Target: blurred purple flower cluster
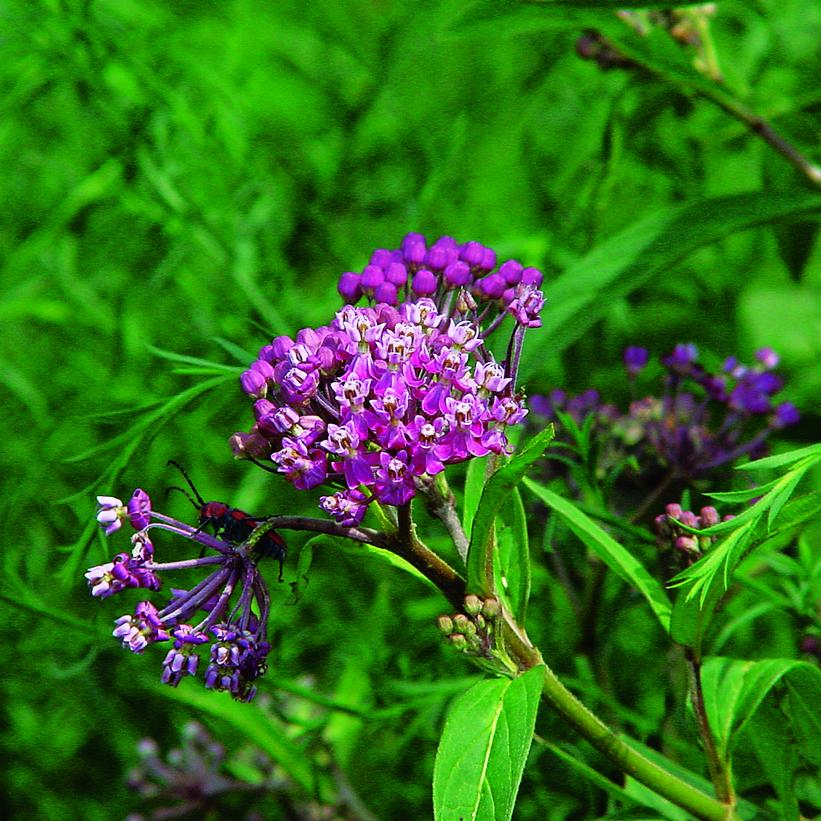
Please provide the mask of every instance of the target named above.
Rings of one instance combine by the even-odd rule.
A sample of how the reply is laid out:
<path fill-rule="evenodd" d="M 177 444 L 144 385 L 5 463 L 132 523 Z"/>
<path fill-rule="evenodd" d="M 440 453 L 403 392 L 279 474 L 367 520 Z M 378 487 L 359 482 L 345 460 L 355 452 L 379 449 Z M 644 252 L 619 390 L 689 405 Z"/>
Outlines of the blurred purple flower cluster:
<path fill-rule="evenodd" d="M 559 390 L 546 397 L 532 397 L 530 409 L 551 419 L 558 419 L 565 413 L 580 425 L 592 413 L 593 434 L 612 463 L 629 455 L 637 457 L 641 467 L 659 466 L 675 477 L 689 480 L 698 478 L 745 455 L 756 459 L 766 453 L 768 436 L 774 431 L 797 423 L 800 414 L 790 402 L 777 403 L 774 398 L 783 386 L 783 380 L 773 372 L 780 359 L 771 348 L 758 350 L 754 366 L 743 365 L 734 357 L 727 358 L 716 372 L 700 364 L 698 349 L 691 343 L 676 345 L 670 354 L 661 358 L 663 370 L 662 383 L 658 392 L 632 402 L 626 412 L 611 404 L 602 402 L 597 391 L 591 390 L 571 397 Z M 637 378 L 650 361 L 647 349 L 629 346 L 625 351 L 624 362 L 634 395 Z"/>
<path fill-rule="evenodd" d="M 496 253 L 474 242 L 460 246 L 445 236 L 428 247 L 420 234 L 408 234 L 397 251 L 376 250 L 362 274 L 343 273 L 338 290 L 350 303 L 365 296 L 370 306 L 343 305 L 330 325 L 300 330 L 293 339 L 282 335 L 261 349 L 257 360 L 241 375 L 242 388 L 254 401 L 255 424 L 250 432 L 235 434 L 230 441 L 236 457 L 271 463 L 299 490 L 326 484 L 339 490 L 322 498 L 320 507 L 345 527 L 359 524 L 371 502 L 404 506 L 415 494 L 418 480 L 440 473 L 446 465 L 509 449 L 506 428 L 521 421 L 527 412 L 514 384 L 526 329 L 540 326 L 539 314 L 544 302 L 540 289 L 541 272 L 508 260 L 495 273 Z M 504 360 L 498 363 L 484 342 L 510 315 L 512 328 Z"/>
<path fill-rule="evenodd" d="M 93 596 L 104 599 L 131 587 L 157 591 L 161 588 L 160 573 L 205 568 L 213 572 L 188 590 L 172 589 L 169 602 L 159 610 L 151 601 L 139 601 L 133 614 L 126 614 L 116 619 L 113 634 L 132 652 L 141 653 L 152 643 L 168 641 L 173 642 L 163 664 L 162 681 L 174 687 L 186 676 L 196 676 L 199 666 L 199 648 L 210 642 L 209 664 L 204 675 L 205 686 L 210 689 L 229 691 L 237 700 L 250 701 L 256 692 L 254 680 L 264 673 L 269 645 L 265 638 L 270 599 L 267 587 L 257 567 L 258 556 L 252 545 L 227 542 L 152 509 L 151 500 L 145 491 L 137 488 L 126 505 L 113 496 L 98 497 L 99 509 L 97 519 L 109 535 L 119 529 L 125 520 L 135 529 L 131 552 L 118 553 L 112 561 L 90 568 L 85 575 Z M 217 553 L 173 562 L 155 562 L 150 530 L 163 530 L 193 541 Z M 196 624 L 192 624 L 198 611 L 206 613 Z"/>

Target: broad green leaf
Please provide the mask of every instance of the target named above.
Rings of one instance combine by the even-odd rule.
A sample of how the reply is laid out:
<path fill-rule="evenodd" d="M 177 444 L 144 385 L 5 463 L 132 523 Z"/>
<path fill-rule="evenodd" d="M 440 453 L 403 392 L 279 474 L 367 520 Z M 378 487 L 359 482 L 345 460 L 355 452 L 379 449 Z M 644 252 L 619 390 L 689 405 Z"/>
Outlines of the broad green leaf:
<path fill-rule="evenodd" d="M 193 686 L 176 688 L 162 687 L 160 691 L 166 697 L 195 708 L 231 725 L 240 735 L 259 747 L 275 762 L 301 787 L 307 791 L 312 791 L 314 780 L 310 755 L 287 736 L 287 725 L 265 710 L 259 701 L 248 704 L 235 701 L 226 693 L 218 693 L 202 689 L 192 681 L 187 683 Z"/>
<path fill-rule="evenodd" d="M 554 436 L 554 428 L 550 425 L 530 439 L 510 460 L 490 477 L 485 485 L 473 523 L 468 554 L 467 568 L 468 572 L 467 592 L 482 596 L 492 594 L 493 581 L 494 541 L 493 527 L 496 517 L 512 491 L 519 484 L 528 468 L 543 455 L 545 449 Z"/>
<path fill-rule="evenodd" d="M 821 703 L 821 670 L 806 662 L 790 659 L 767 659 L 759 661 L 749 661 L 719 657 L 706 659 L 701 671 L 702 686 L 708 718 L 715 737 L 719 754 L 728 759 L 732 749 L 743 729 L 772 689 L 784 679 L 788 682 L 790 677 L 798 676 L 803 689 L 798 699 L 799 708 L 804 708 L 807 716 L 816 716 L 815 723 L 821 743 L 821 722 L 817 719 L 818 707 Z"/>
<path fill-rule="evenodd" d="M 511 818 L 519 785 L 532 740 L 543 680 L 543 667 L 536 667 L 516 679 L 497 679 L 480 681 L 456 699 L 450 707 L 436 757 L 433 782 L 434 814 L 437 821 L 506 821 Z"/>
<path fill-rule="evenodd" d="M 792 195 L 763 192 L 710 199 L 659 209 L 599 244 L 545 288 L 549 301 L 543 315 L 543 329 L 525 349 L 520 369 L 523 380 L 536 374 L 546 356 L 554 357 L 578 339 L 612 308 L 614 302 L 627 296 L 659 273 L 669 270 L 695 250 L 718 241 L 727 236 L 754 226 L 821 212 L 821 196 L 816 194 Z"/>
<path fill-rule="evenodd" d="M 800 821 L 799 808 L 794 789 L 795 773 L 799 760 L 799 752 L 791 733 L 785 731 L 785 715 L 773 699 L 764 701 L 749 721 L 744 736 L 744 744 L 752 750 L 759 762 L 762 771 L 775 790 L 781 803 L 779 819 L 783 821 Z"/>
<path fill-rule="evenodd" d="M 577 537 L 625 581 L 637 588 L 648 602 L 665 631 L 669 633 L 672 610 L 668 597 L 659 583 L 636 558 L 573 503 L 533 481 L 525 479 L 523 485 L 559 516 Z"/>

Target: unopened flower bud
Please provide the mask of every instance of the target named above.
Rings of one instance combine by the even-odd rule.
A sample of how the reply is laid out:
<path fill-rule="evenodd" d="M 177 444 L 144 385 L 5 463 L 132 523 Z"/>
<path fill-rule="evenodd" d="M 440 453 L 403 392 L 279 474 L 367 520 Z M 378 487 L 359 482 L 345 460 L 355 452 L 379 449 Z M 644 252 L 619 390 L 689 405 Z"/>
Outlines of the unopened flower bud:
<path fill-rule="evenodd" d="M 500 604 L 498 599 L 494 597 L 485 599 L 482 608 L 482 614 L 487 618 L 492 620 L 498 617 L 500 610 Z"/>
<path fill-rule="evenodd" d="M 445 635 L 449 635 L 453 633 L 454 627 L 453 621 L 450 616 L 442 615 L 437 618 L 437 625 L 440 631 Z"/>
<path fill-rule="evenodd" d="M 476 615 L 481 611 L 482 605 L 482 601 L 475 595 L 471 594 L 466 597 L 464 603 L 464 608 L 466 613 L 472 616 Z"/>
<path fill-rule="evenodd" d="M 457 633 L 449 636 L 449 640 L 454 647 L 459 650 L 466 650 L 468 647 L 468 642 L 465 636 L 461 634 Z"/>
<path fill-rule="evenodd" d="M 464 634 L 472 624 L 469 618 L 465 615 L 460 613 L 453 617 L 454 630 Z"/>

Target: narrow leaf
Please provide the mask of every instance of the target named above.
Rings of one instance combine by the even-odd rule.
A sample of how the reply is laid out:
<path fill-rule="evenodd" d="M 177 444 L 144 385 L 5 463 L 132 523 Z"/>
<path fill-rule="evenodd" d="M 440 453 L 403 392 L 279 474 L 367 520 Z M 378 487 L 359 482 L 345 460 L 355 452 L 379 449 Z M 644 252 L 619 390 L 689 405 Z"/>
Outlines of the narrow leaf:
<path fill-rule="evenodd" d="M 479 595 L 490 595 L 493 591 L 493 528 L 496 516 L 512 491 L 521 480 L 529 467 L 542 456 L 545 449 L 554 436 L 554 428 L 550 425 L 535 436 L 502 467 L 493 474 L 485 485 L 473 523 L 468 554 L 467 568 L 468 572 L 467 592 Z"/>
<path fill-rule="evenodd" d="M 497 679 L 480 681 L 456 699 L 450 707 L 436 757 L 433 782 L 434 816 L 441 821 L 506 821 L 511 818 L 519 785 L 532 740 L 544 675 L 542 667 L 536 667 L 516 679 Z"/>
<path fill-rule="evenodd" d="M 533 481 L 525 479 L 524 486 L 559 515 L 574 534 L 624 580 L 638 589 L 646 599 L 665 631 L 669 633 L 672 610 L 669 599 L 660 584 L 636 558 L 573 503 Z"/>
<path fill-rule="evenodd" d="M 793 464 L 806 457 L 813 457 L 818 460 L 821 459 L 821 443 L 767 457 L 740 465 L 735 468 L 738 470 L 760 470 L 778 468 Z"/>
<path fill-rule="evenodd" d="M 656 210 L 598 245 L 551 283 L 548 292 L 550 310 L 545 310 L 542 330 L 525 350 L 519 372 L 525 380 L 537 372 L 548 353 L 555 356 L 581 337 L 610 310 L 614 302 L 625 297 L 663 271 L 667 271 L 694 251 L 741 230 L 775 221 L 821 212 L 821 198 L 816 194 L 797 196 L 793 194 L 776 195 L 769 191 L 703 200 Z"/>

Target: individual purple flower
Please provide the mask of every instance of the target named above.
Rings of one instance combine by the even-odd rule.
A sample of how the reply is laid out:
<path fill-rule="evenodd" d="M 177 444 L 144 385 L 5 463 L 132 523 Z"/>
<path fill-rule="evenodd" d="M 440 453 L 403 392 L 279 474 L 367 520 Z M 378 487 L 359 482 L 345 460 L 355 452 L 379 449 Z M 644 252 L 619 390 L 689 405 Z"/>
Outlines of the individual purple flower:
<path fill-rule="evenodd" d="M 150 601 L 143 601 L 138 604 L 133 615 L 123 615 L 115 621 L 116 626 L 113 635 L 121 640 L 124 647 L 135 653 L 142 653 L 147 646 L 155 642 L 168 640 L 168 633 L 165 629 L 156 607 Z"/>
<path fill-rule="evenodd" d="M 148 524 L 150 520 L 151 508 L 151 500 L 148 494 L 143 490 L 138 487 L 133 493 L 127 505 L 127 510 L 129 519 L 132 526 L 135 530 L 143 530 Z"/>
<path fill-rule="evenodd" d="M 773 427 L 779 429 L 797 424 L 801 418 L 796 406 L 789 402 L 783 402 L 776 407 L 772 423 Z"/>
<path fill-rule="evenodd" d="M 634 377 L 646 366 L 649 357 L 649 353 L 648 349 L 638 346 L 628 346 L 624 352 L 624 363 L 629 376 Z"/>
<path fill-rule="evenodd" d="M 128 515 L 126 508 L 121 500 L 115 497 L 107 496 L 97 496 L 98 507 L 99 506 L 96 518 L 99 523 L 104 526 L 106 535 L 113 533 L 121 528 L 123 519 Z"/>
<path fill-rule="evenodd" d="M 347 527 L 357 526 L 366 515 L 369 498 L 357 489 L 341 491 L 334 494 L 321 497 L 319 506 L 340 524 Z"/>

